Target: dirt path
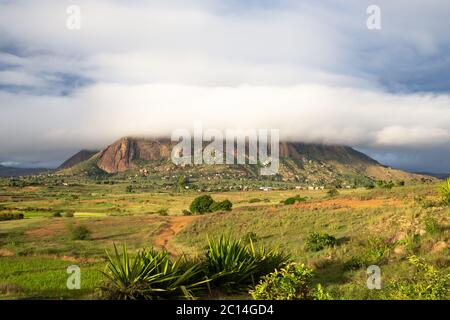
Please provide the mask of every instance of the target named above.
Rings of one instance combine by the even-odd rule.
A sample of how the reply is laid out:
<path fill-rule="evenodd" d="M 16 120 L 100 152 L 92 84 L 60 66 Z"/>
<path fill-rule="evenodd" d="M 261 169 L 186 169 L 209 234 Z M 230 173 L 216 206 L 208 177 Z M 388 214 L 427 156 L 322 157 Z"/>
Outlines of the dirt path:
<path fill-rule="evenodd" d="M 154 242 L 155 246 L 159 247 L 167 251 L 173 255 L 177 255 L 176 251 L 170 243 L 171 240 L 189 223 L 195 220 L 198 216 L 174 216 L 172 217 L 165 217 L 167 223 L 159 233 L 155 237 Z"/>

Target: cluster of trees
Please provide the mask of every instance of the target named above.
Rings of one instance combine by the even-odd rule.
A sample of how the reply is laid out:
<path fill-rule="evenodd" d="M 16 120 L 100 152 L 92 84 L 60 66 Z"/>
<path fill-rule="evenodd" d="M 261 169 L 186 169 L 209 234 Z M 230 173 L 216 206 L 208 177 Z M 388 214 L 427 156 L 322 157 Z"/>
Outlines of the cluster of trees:
<path fill-rule="evenodd" d="M 402 180 L 395 183 L 394 182 L 390 180 L 390 181 L 379 180 L 377 181 L 376 181 L 375 185 L 372 183 L 366 184 L 365 187 L 367 189 L 374 189 L 376 185 L 376 187 L 386 189 L 391 189 L 395 186 L 396 186 L 400 187 L 405 186 L 405 181 Z"/>
<path fill-rule="evenodd" d="M 197 213 L 201 214 L 209 212 L 222 211 L 230 211 L 232 208 L 232 202 L 227 199 L 223 201 L 218 202 L 213 200 L 211 196 L 207 195 L 203 195 L 194 199 L 189 208 L 191 213 Z"/>

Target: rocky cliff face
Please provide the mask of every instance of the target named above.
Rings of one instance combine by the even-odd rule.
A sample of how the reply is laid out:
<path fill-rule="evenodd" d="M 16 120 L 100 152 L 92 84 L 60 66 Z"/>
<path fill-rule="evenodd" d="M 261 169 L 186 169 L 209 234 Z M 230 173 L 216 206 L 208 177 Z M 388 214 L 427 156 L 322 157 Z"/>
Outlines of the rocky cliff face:
<path fill-rule="evenodd" d="M 146 161 L 170 159 L 171 149 L 171 141 L 164 139 L 159 140 L 132 138 L 127 137 L 119 140 L 104 149 L 99 155 L 98 167 L 109 173 L 122 172 L 135 167 L 134 160 L 142 160 Z"/>
<path fill-rule="evenodd" d="M 169 160 L 172 148 L 176 144 L 167 139 L 155 139 L 133 138 L 127 137 L 119 140 L 104 149 L 99 155 L 98 167 L 109 173 L 122 172 L 135 167 L 134 160 L 142 160 L 146 161 L 159 160 Z M 379 164 L 375 160 L 347 146 L 335 146 L 314 144 L 291 142 L 281 142 L 279 147 L 280 149 L 280 158 L 287 158 L 297 160 L 311 160 L 323 162 L 334 161 L 342 164 L 359 165 L 374 165 Z"/>
<path fill-rule="evenodd" d="M 431 178 L 386 167 L 364 154 L 350 147 L 292 142 L 281 142 L 279 146 L 280 156 L 279 175 L 286 181 L 296 181 L 308 183 L 315 181 L 321 182 L 346 181 L 353 179 L 392 180 L 421 180 Z M 245 171 L 250 175 L 246 178 L 255 178 L 258 173 L 250 173 L 254 169 L 242 166 L 219 166 L 213 167 L 205 165 L 201 166 L 194 165 L 184 168 L 170 163 L 171 152 L 176 143 L 166 139 L 155 139 L 126 137 L 118 140 L 90 158 L 93 165 L 108 173 L 116 173 L 143 166 L 157 170 L 171 171 L 180 173 L 205 171 L 204 169 L 220 172 L 227 171 L 232 175 L 236 171 Z M 156 163 L 156 161 L 167 161 L 167 164 Z M 77 159 L 82 158 L 81 154 Z"/>
<path fill-rule="evenodd" d="M 168 139 L 152 139 L 127 137 L 121 139 L 110 145 L 98 154 L 97 166 L 108 173 L 122 172 L 136 167 L 136 161 L 170 160 L 171 151 L 176 142 L 172 142 Z M 335 146 L 293 142 L 281 142 L 279 146 L 280 150 L 280 159 L 293 160 L 297 162 L 283 171 L 298 171 L 305 167 L 302 163 L 309 163 L 313 162 L 318 163 L 335 163 L 355 168 L 360 172 L 370 166 L 377 166 L 380 164 L 364 154 L 346 146 Z"/>

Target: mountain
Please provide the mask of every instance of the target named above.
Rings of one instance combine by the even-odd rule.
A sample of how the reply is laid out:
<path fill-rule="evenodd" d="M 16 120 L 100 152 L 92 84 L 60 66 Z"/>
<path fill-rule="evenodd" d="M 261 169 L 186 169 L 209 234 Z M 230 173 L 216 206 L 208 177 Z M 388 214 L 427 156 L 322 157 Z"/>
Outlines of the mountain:
<path fill-rule="evenodd" d="M 41 168 L 28 168 L 8 167 L 0 165 L 0 177 L 21 176 L 23 176 L 35 174 L 47 171 L 49 171 L 49 169 Z"/>
<path fill-rule="evenodd" d="M 348 146 L 327 145 L 295 142 L 279 142 L 280 160 L 279 171 L 275 178 L 280 181 L 296 183 L 300 185 L 364 185 L 377 180 L 394 181 L 434 181 L 435 178 L 425 175 L 411 173 L 391 168 L 383 165 L 366 155 Z M 260 165 L 205 165 L 195 165 L 177 166 L 171 162 L 171 150 L 177 143 L 165 138 L 158 139 L 126 137 L 118 140 L 97 153 L 93 154 L 87 161 L 81 162 L 72 167 L 71 174 L 79 172 L 97 174 L 101 172 L 112 174 L 124 174 L 130 176 L 146 176 L 150 175 L 166 178 L 170 176 L 184 175 L 208 181 L 217 179 L 219 185 L 222 179 L 247 180 L 259 180 L 265 178 L 259 175 Z"/>
<path fill-rule="evenodd" d="M 98 151 L 88 150 L 81 150 L 61 164 L 56 170 L 68 169 L 80 163 L 89 159 L 97 153 L 98 153 Z"/>
<path fill-rule="evenodd" d="M 167 139 L 142 139 L 125 137 L 106 147 L 99 155 L 98 167 L 106 172 L 111 173 L 122 172 L 135 167 L 134 160 L 154 161 L 157 160 L 170 160 L 171 148 L 176 144 Z"/>
<path fill-rule="evenodd" d="M 135 167 L 135 160 L 153 161 L 162 160 L 170 160 L 171 151 L 175 143 L 167 139 L 154 139 L 134 138 L 126 137 L 119 140 L 105 148 L 99 155 L 98 167 L 106 172 L 111 173 L 122 172 L 131 169 Z M 334 162 L 355 166 L 379 165 L 378 162 L 362 153 L 345 146 L 334 146 L 289 142 L 280 142 L 280 159 L 305 160 L 319 162 Z"/>

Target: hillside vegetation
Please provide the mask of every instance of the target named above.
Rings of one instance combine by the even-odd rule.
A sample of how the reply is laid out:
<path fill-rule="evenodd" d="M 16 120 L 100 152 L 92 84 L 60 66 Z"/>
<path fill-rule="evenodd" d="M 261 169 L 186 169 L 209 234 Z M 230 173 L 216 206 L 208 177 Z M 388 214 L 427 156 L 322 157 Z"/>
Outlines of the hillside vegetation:
<path fill-rule="evenodd" d="M 60 185 L 10 186 L 10 181 L 3 180 L 0 195 L 0 205 L 2 213 L 24 213 L 24 220 L 0 221 L 0 294 L 2 298 L 100 298 L 99 288 L 104 281 L 103 271 L 107 262 L 106 250 L 113 252 L 115 244 L 119 246 L 126 244 L 131 257 L 144 248 L 167 250 L 171 257 L 202 258 L 209 239 L 217 239 L 220 235 L 289 254 L 291 260 L 311 271 L 311 289 L 320 284 L 319 296 L 337 299 L 437 299 L 448 298 L 450 226 L 450 210 L 436 184 L 394 186 L 388 189 L 377 185 L 372 189 L 340 189 L 337 194 L 330 195 L 328 190 L 284 190 L 233 192 L 214 192 L 208 194 L 218 203 L 228 199 L 232 204 L 232 210 L 184 216 L 185 212 L 200 193 L 184 189 L 177 192 L 150 192 L 137 188 L 128 191 L 126 183 L 105 184 L 87 183 Z M 256 284 L 250 281 L 247 289 L 234 293 L 221 290 L 199 294 L 199 297 L 250 299 Z M 379 265 L 382 273 L 382 290 L 369 290 L 366 285 L 367 278 L 366 269 L 371 264 Z M 82 290 L 68 290 L 66 268 L 73 264 L 80 266 L 82 274 Z M 307 270 L 299 269 L 299 273 L 309 274 Z M 275 276 L 264 281 L 277 281 Z"/>
<path fill-rule="evenodd" d="M 75 155 L 65 162 L 71 164 L 62 166 L 63 170 L 57 173 L 68 178 L 81 175 L 94 180 L 101 180 L 107 177 L 116 179 L 127 178 L 144 183 L 150 181 L 162 181 L 168 186 L 174 177 L 184 176 L 189 179 L 190 187 L 202 191 L 217 191 L 241 189 L 250 190 L 263 186 L 279 187 L 284 186 L 297 186 L 307 188 L 332 187 L 341 188 L 361 187 L 374 184 L 378 180 L 398 182 L 403 181 L 418 183 L 436 182 L 437 179 L 424 175 L 410 173 L 384 166 L 368 156 L 348 146 L 325 145 L 294 142 L 279 142 L 279 155 L 280 161 L 277 175 L 265 176 L 260 175 L 261 163 L 254 165 L 245 164 L 225 165 L 189 165 L 177 166 L 171 162 L 171 150 L 177 144 L 167 139 L 158 139 L 125 137 L 116 141 L 88 159 L 83 158 L 87 153 L 82 151 Z M 236 164 L 235 154 L 231 154 L 233 158 Z M 230 156 L 224 153 L 224 159 Z M 249 155 L 245 154 L 247 163 Z"/>

